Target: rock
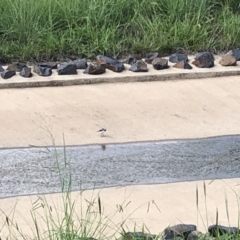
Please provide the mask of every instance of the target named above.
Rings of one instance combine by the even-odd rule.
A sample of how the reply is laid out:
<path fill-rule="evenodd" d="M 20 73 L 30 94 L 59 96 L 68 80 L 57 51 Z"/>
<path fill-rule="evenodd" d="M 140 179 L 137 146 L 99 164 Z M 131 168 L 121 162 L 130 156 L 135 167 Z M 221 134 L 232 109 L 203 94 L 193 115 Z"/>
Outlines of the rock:
<path fill-rule="evenodd" d="M 197 231 L 193 231 L 187 236 L 187 240 L 196 240 L 204 236 L 205 235 L 201 232 Z"/>
<path fill-rule="evenodd" d="M 234 56 L 234 58 L 238 61 L 240 61 L 240 49 L 238 48 L 234 49 L 233 49 L 227 53 L 227 55 L 230 54 L 233 56 Z"/>
<path fill-rule="evenodd" d="M 160 58 L 160 54 L 156 52 L 152 53 L 149 53 L 146 55 L 145 62 L 149 64 L 151 64 L 153 60 L 153 59 L 158 58 Z"/>
<path fill-rule="evenodd" d="M 227 54 L 223 56 L 219 62 L 222 66 L 235 66 L 237 65 L 237 61 L 235 57 L 231 54 Z"/>
<path fill-rule="evenodd" d="M 58 63 L 56 62 L 49 62 L 45 63 L 40 63 L 36 64 L 42 66 L 40 67 L 45 67 L 53 69 L 57 69 Z"/>
<path fill-rule="evenodd" d="M 122 235 L 121 239 L 124 240 L 152 240 L 156 239 L 156 235 L 148 234 L 149 233 L 137 232 L 129 232 L 122 234 Z"/>
<path fill-rule="evenodd" d="M 212 237 L 217 237 L 215 236 L 227 234 L 232 235 L 240 234 L 240 229 L 235 227 L 227 227 L 219 225 L 211 225 L 210 227 L 209 225 L 208 231 Z"/>
<path fill-rule="evenodd" d="M 59 65 L 57 69 L 58 75 L 72 75 L 77 74 L 77 68 L 75 64 L 73 63 L 63 63 L 59 64 Z"/>
<path fill-rule="evenodd" d="M 32 77 L 31 68 L 28 67 L 24 67 L 20 72 L 20 76 L 27 78 Z"/>
<path fill-rule="evenodd" d="M 165 239 L 172 239 L 178 236 L 182 237 L 182 238 L 186 239 L 187 237 L 191 232 L 196 230 L 196 226 L 195 225 L 187 224 L 177 224 L 179 225 L 172 226 L 165 229 L 163 233 Z"/>
<path fill-rule="evenodd" d="M 173 53 L 175 54 L 170 55 L 169 60 L 170 62 L 175 63 L 182 62 L 180 61 L 188 62 L 188 58 L 186 54 L 177 53 Z"/>
<path fill-rule="evenodd" d="M 94 64 L 92 63 L 88 65 L 88 66 L 83 73 L 88 74 L 97 75 L 102 74 L 106 72 L 106 68 L 102 65 Z"/>
<path fill-rule="evenodd" d="M 0 64 L 0 72 L 6 71 L 5 70 Z"/>
<path fill-rule="evenodd" d="M 33 72 L 34 72 L 40 76 L 51 76 L 52 74 L 52 68 L 47 67 L 39 65 L 34 65 L 33 68 Z"/>
<path fill-rule="evenodd" d="M 148 70 L 147 65 L 144 61 L 140 60 L 135 60 L 137 61 L 133 61 L 131 66 L 129 70 L 135 72 L 147 72 Z"/>
<path fill-rule="evenodd" d="M 212 54 L 213 53 L 207 52 L 200 52 L 202 53 L 198 53 L 195 58 L 195 59 L 196 60 L 191 63 L 200 68 L 210 68 L 214 66 L 214 58 Z"/>
<path fill-rule="evenodd" d="M 181 61 L 179 62 L 174 65 L 173 66 L 173 67 L 183 69 L 187 69 L 191 70 L 192 68 L 192 67 L 189 63 L 184 61 Z"/>
<path fill-rule="evenodd" d="M 167 240 L 185 240 L 181 237 L 178 236 L 170 239 L 164 239 Z"/>
<path fill-rule="evenodd" d="M 81 59 L 77 59 L 72 61 L 71 63 L 74 63 L 76 65 L 77 69 L 86 69 L 88 65 L 87 63 L 87 59 L 85 58 Z"/>
<path fill-rule="evenodd" d="M 154 60 L 153 58 L 152 64 L 154 68 L 154 69 L 159 70 L 161 70 L 169 68 L 168 64 L 168 60 L 167 59 L 159 58 L 155 58 Z"/>
<path fill-rule="evenodd" d="M 17 74 L 16 73 L 16 72 L 12 70 L 6 70 L 2 72 L 1 73 L 1 77 L 4 79 L 8 79 Z"/>
<path fill-rule="evenodd" d="M 10 64 L 7 68 L 6 70 L 11 70 L 17 72 L 19 72 L 25 67 L 27 66 L 23 63 L 12 63 L 14 64 Z"/>
<path fill-rule="evenodd" d="M 95 58 L 97 59 L 97 63 L 100 65 L 104 66 L 106 68 L 115 72 L 121 72 L 126 69 L 125 68 L 125 67 L 123 63 L 113 58 L 101 55 L 99 55 Z"/>
<path fill-rule="evenodd" d="M 136 54 L 132 55 L 129 55 L 125 61 L 126 64 L 130 64 L 131 65 L 133 61 L 139 60 L 143 60 L 142 59 L 139 55 L 134 55 Z"/>

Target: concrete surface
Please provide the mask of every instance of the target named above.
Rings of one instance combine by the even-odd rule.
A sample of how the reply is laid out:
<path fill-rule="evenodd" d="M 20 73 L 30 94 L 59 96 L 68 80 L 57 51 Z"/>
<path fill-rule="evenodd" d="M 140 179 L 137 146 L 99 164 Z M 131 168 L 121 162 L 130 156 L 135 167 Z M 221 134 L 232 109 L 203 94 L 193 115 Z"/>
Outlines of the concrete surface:
<path fill-rule="evenodd" d="M 53 139 L 57 145 L 63 145 L 63 132 L 66 145 L 116 142 L 141 141 L 185 138 L 191 138 L 235 134 L 239 134 L 240 112 L 240 85 L 239 76 L 193 80 L 143 83 L 108 84 L 52 88 L 2 89 L 0 95 L 0 130 L 1 134 L 0 147 L 13 147 L 33 145 L 52 145 Z M 152 233 L 157 233 L 169 225 L 181 222 L 188 223 L 195 223 L 199 226 L 199 230 L 204 230 L 204 224 L 208 218 L 210 224 L 215 222 L 217 208 L 219 213 L 219 223 L 228 225 L 228 217 L 226 213 L 226 203 L 229 207 L 230 225 L 236 226 L 239 215 L 238 200 L 235 193 L 239 193 L 239 179 L 230 179 L 225 181 L 219 180 L 211 183 L 207 180 L 207 213 L 206 215 L 202 182 L 198 182 L 199 186 L 199 205 L 201 216 L 197 214 L 196 201 L 196 182 L 190 182 L 159 185 L 135 186 L 124 188 L 101 189 L 101 198 L 107 214 L 116 211 L 116 206 L 121 204 L 128 209 L 119 215 L 114 215 L 115 219 L 111 222 L 115 225 L 130 215 L 127 225 L 132 232 L 135 220 L 140 226 L 144 221 Z M 8 230 L 14 229 L 6 225 L 6 215 L 16 223 L 28 235 L 32 234 L 31 216 L 30 209 L 33 212 L 42 210 L 39 198 L 35 196 L 21 197 L 16 205 L 16 198 L 0 200 L 0 215 L 1 237 L 7 234 Z M 102 126 L 106 126 L 108 130 L 106 137 L 101 138 L 96 131 Z M 58 202 L 62 199 L 57 195 L 47 195 L 47 202 L 53 206 L 51 200 Z M 92 191 L 86 191 L 83 199 L 92 198 Z M 41 215 L 37 215 L 37 220 L 42 221 Z M 109 234 L 114 230 L 107 229 Z M 79 205 L 77 212 L 81 213 Z M 149 203 L 152 210 L 148 210 Z M 43 223 L 38 226 L 45 227 Z M 73 198 L 78 194 L 73 193 Z"/>
<path fill-rule="evenodd" d="M 215 56 L 215 67 L 209 69 L 205 68 L 197 68 L 194 64 L 192 70 L 179 69 L 171 67 L 175 64 L 169 62 L 170 68 L 164 70 L 158 71 L 153 68 L 151 64 L 148 64 L 149 71 L 145 73 L 134 73 L 129 71 L 130 65 L 125 64 L 126 70 L 120 73 L 115 73 L 109 70 L 107 70 L 105 74 L 99 75 L 89 75 L 83 74 L 83 70 L 78 70 L 78 75 L 63 75 L 59 76 L 55 70 L 53 70 L 53 74 L 48 77 L 40 77 L 34 73 L 32 78 L 25 78 L 21 77 L 18 73 L 10 79 L 6 80 L 0 78 L 0 88 L 20 88 L 35 87 L 58 86 L 80 85 L 85 84 L 110 83 L 123 82 L 136 82 L 178 80 L 194 79 L 216 77 L 226 77 L 240 75 L 240 68 L 239 64 L 236 66 L 232 66 L 224 67 L 219 64 L 220 56 Z M 190 64 L 194 58 L 193 56 L 189 56 Z"/>
<path fill-rule="evenodd" d="M 0 130 L 1 134 L 0 147 L 19 147 L 33 145 L 39 146 L 52 145 L 52 137 L 57 145 L 63 145 L 63 133 L 66 145 L 74 145 L 100 143 L 109 143 L 171 139 L 192 138 L 234 134 L 239 134 L 240 116 L 240 85 L 239 76 L 231 77 L 214 78 L 171 82 L 126 83 L 76 86 L 52 88 L 4 89 L 0 90 Z M 97 131 L 104 126 L 108 129 L 105 137 L 101 137 Z"/>
<path fill-rule="evenodd" d="M 204 185 L 203 181 L 182 183 L 175 183 L 159 185 L 147 185 L 112 188 L 89 191 L 85 191 L 81 194 L 78 192 L 73 192 L 70 199 L 75 202 L 75 210 L 74 214 L 75 224 L 79 224 L 81 218 L 86 219 L 85 215 L 88 204 L 87 201 L 94 203 L 90 210 L 92 213 L 89 219 L 96 224 L 99 222 L 99 216 L 95 213 L 99 212 L 98 203 L 98 196 L 100 197 L 102 209 L 102 216 L 101 225 L 103 233 L 110 236 L 120 228 L 120 223 L 126 221 L 124 225 L 125 231 L 142 231 L 143 222 L 148 228 L 151 233 L 158 234 L 163 231 L 165 227 L 180 223 L 187 223 L 196 224 L 200 231 L 206 232 L 207 226 L 216 223 L 216 215 L 218 210 L 218 223 L 228 226 L 238 226 L 239 214 L 239 194 L 240 178 L 224 180 L 206 181 L 206 196 L 204 193 Z M 63 203 L 62 194 L 52 194 L 44 196 L 30 196 L 0 200 L 0 215 L 1 237 L 7 236 L 9 229 L 18 237 L 19 235 L 14 228 L 6 225 L 6 215 L 20 228 L 25 235 L 32 236 L 34 232 L 36 237 L 36 231 L 33 223 L 32 216 L 36 217 L 41 238 L 45 236 L 41 233 L 46 227 L 45 217 L 50 213 L 50 205 L 52 210 L 51 214 L 55 222 L 61 222 Z M 109 226 L 104 229 L 104 223 Z M 98 240 L 98 230 L 95 236 Z M 198 191 L 198 202 L 196 195 Z M 122 207 L 123 211 L 118 211 Z"/>

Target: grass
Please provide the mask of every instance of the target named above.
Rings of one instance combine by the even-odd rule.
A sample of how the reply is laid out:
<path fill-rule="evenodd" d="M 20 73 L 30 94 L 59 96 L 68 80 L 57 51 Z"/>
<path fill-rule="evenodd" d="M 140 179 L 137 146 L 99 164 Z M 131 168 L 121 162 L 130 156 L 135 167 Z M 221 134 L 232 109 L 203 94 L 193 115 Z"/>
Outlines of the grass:
<path fill-rule="evenodd" d="M 184 48 L 187 52 L 191 52 L 206 49 L 217 51 L 223 51 L 240 45 L 240 30 L 239 26 L 240 18 L 240 3 L 235 0 L 133 0 L 45 0 L 38 1 L 28 0 L 0 0 L 0 14 L 1 18 L 0 25 L 0 62 L 7 62 L 18 60 L 25 61 L 54 60 L 66 57 L 70 58 L 75 56 L 91 58 L 97 54 L 105 54 L 117 57 L 130 53 L 139 53 L 143 54 L 150 51 L 158 51 L 165 54 L 173 52 L 178 48 Z"/>

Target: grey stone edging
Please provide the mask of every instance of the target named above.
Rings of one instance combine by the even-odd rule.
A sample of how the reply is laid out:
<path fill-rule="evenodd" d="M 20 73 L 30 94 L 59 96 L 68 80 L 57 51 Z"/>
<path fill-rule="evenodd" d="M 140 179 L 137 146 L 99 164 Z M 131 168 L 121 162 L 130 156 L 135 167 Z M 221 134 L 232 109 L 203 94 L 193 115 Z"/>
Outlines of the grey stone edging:
<path fill-rule="evenodd" d="M 15 88 L 20 88 L 43 87 L 60 86 L 83 85 L 89 84 L 112 83 L 118 83 L 141 82 L 163 81 L 172 80 L 179 80 L 196 79 L 211 78 L 231 76 L 236 76 L 240 75 L 240 68 L 235 70 L 226 71 L 198 72 L 174 73 L 161 73 L 163 74 L 150 73 L 147 75 L 118 76 L 114 76 L 110 77 L 102 76 L 90 78 L 85 78 L 80 76 L 76 78 L 72 79 L 62 80 L 64 79 L 57 79 L 58 77 L 56 75 L 56 80 L 49 79 L 49 80 L 43 77 L 39 77 L 39 80 L 31 80 L 21 81 L 8 80 L 5 82 L 0 82 L 0 89 Z"/>
<path fill-rule="evenodd" d="M 122 72 L 115 72 L 107 68 L 105 73 L 97 75 L 85 74 L 83 69 L 77 69 L 76 74 L 71 75 L 59 75 L 56 69 L 52 69 L 51 75 L 47 76 L 40 76 L 33 71 L 33 72 L 32 77 L 22 77 L 21 74 L 17 73 L 11 78 L 6 79 L 0 78 L 0 89 L 13 88 L 21 88 L 44 87 L 62 86 L 81 85 L 91 84 L 110 83 L 120 83 L 141 82 L 164 81 L 194 79 L 214 78 L 221 77 L 225 77 L 236 76 L 240 75 L 240 66 L 236 61 L 236 65 L 227 66 L 223 66 L 220 64 L 221 56 L 215 56 L 214 66 L 210 68 L 205 68 L 197 67 L 191 62 L 194 60 L 194 56 L 189 56 L 189 62 L 191 66 L 190 71 L 189 69 L 175 68 L 173 63 L 168 60 L 168 68 L 166 69 L 156 70 L 152 64 L 147 64 L 148 72 L 134 72 L 130 71 L 131 65 L 127 63 L 123 63 L 125 68 Z M 169 56 L 161 59 L 169 60 Z M 28 66 L 28 68 L 32 68 L 32 71 L 35 66 Z M 7 66 L 3 66 L 2 69 L 7 69 Z M 90 65 L 90 62 L 86 63 Z"/>

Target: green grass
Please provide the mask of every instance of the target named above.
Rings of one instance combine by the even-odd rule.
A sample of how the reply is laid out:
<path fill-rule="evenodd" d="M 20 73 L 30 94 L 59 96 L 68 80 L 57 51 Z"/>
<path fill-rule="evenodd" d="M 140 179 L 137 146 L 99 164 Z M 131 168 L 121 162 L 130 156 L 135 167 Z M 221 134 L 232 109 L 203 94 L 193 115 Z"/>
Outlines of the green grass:
<path fill-rule="evenodd" d="M 63 57 L 80 56 L 90 58 L 99 53 L 117 57 L 130 53 L 145 53 L 151 51 L 158 51 L 164 53 L 171 53 L 180 47 L 189 52 L 205 49 L 217 51 L 223 51 L 240 45 L 240 30 L 239 26 L 240 18 L 240 3 L 235 0 L 133 0 L 45 0 L 38 1 L 27 0 L 0 0 L 0 62 L 6 62 L 17 60 L 55 60 Z"/>

